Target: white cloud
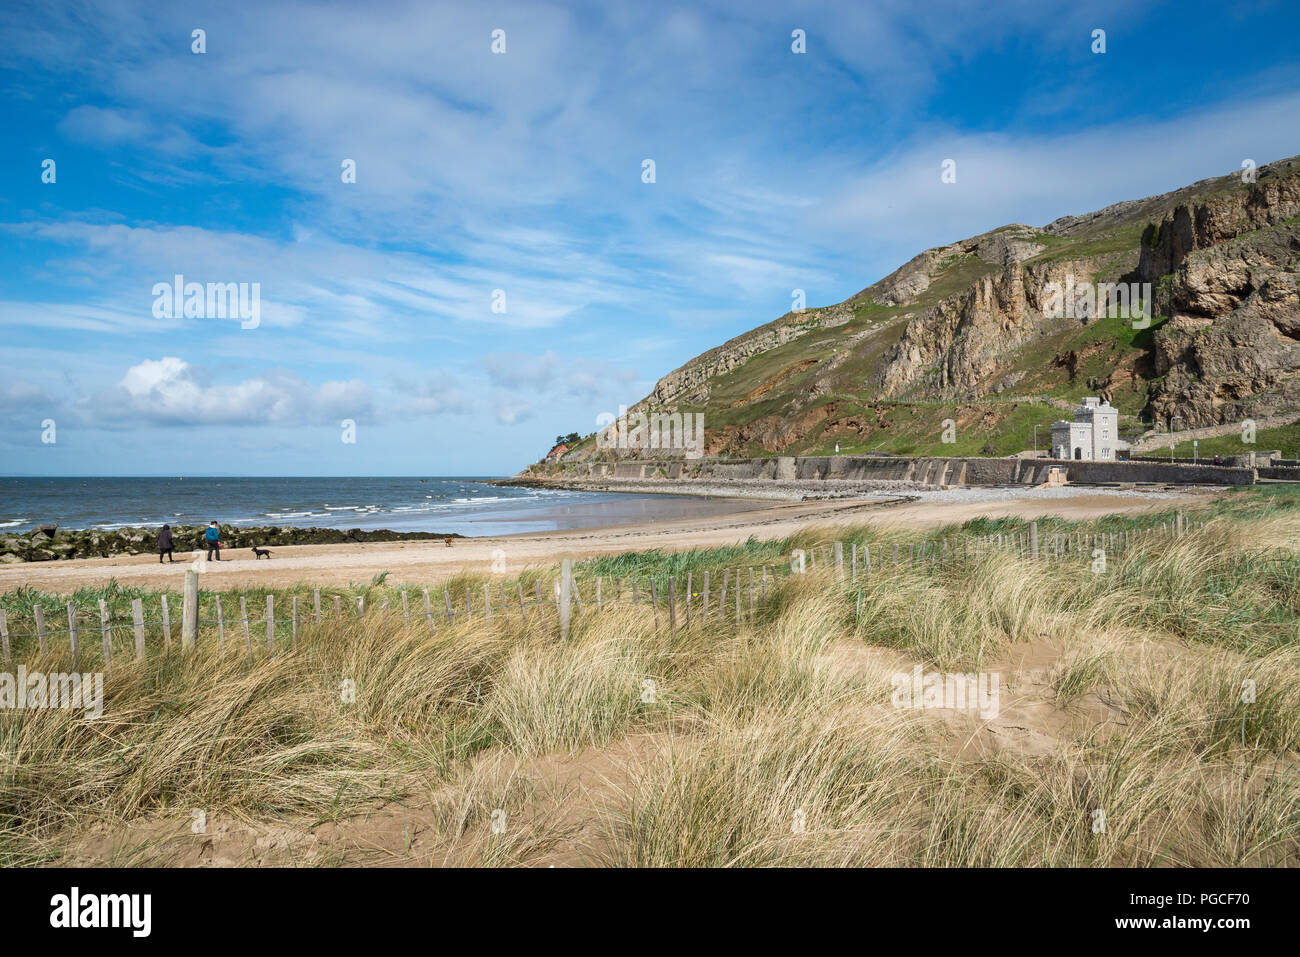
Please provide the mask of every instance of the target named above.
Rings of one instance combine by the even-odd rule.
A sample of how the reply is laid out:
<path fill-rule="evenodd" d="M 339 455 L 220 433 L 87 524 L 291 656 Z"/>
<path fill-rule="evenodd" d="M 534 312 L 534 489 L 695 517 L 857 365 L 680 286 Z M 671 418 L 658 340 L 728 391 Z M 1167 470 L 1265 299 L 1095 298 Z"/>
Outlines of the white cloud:
<path fill-rule="evenodd" d="M 358 381 L 326 382 L 316 388 L 290 372 L 274 371 L 232 384 L 211 384 L 208 374 L 177 357 L 168 356 L 155 360 L 145 360 L 129 368 L 117 385 L 84 406 L 82 411 L 90 421 L 107 426 L 253 424 L 309 425 L 333 421 L 342 417 L 357 419 L 369 417 L 372 411 L 370 386 Z"/>

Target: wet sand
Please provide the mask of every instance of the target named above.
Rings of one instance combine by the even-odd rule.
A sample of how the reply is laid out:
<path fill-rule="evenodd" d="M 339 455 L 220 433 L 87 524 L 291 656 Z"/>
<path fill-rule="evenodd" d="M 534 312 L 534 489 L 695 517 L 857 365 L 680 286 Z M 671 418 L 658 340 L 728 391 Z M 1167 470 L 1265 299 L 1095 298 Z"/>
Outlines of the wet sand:
<path fill-rule="evenodd" d="M 274 547 L 271 560 L 254 560 L 250 549 L 235 550 L 219 563 L 208 563 L 203 576 L 203 588 L 309 583 L 332 586 L 365 581 L 386 570 L 392 583 L 432 583 L 464 571 L 487 573 L 503 553 L 508 575 L 530 566 L 549 565 L 564 557 L 580 558 L 656 548 L 674 550 L 742 543 L 752 535 L 761 539 L 779 539 L 809 526 L 832 527 L 866 523 L 910 529 L 930 528 L 982 516 L 1034 518 L 1050 514 L 1080 521 L 1105 515 L 1192 507 L 1212 501 L 1222 490 L 1197 489 L 1151 493 L 1072 487 L 1069 495 L 1046 496 L 1043 489 L 938 490 L 921 495 L 774 503 L 741 502 L 724 514 L 566 531 L 464 539 L 449 547 L 441 542 L 395 542 Z M 0 565 L 0 592 L 27 585 L 49 591 L 66 592 L 115 579 L 128 586 L 178 588 L 195 552 L 170 565 L 160 565 L 153 555 Z"/>

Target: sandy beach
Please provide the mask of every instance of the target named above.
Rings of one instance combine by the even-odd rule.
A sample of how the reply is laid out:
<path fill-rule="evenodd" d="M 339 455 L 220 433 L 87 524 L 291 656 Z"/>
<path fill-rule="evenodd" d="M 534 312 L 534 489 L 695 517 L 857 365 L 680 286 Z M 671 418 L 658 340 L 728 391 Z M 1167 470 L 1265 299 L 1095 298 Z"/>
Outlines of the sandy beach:
<path fill-rule="evenodd" d="M 1109 489 L 1076 487 L 1060 488 L 964 488 L 886 493 L 869 497 L 773 503 L 756 508 L 753 501 L 735 500 L 735 511 L 703 517 L 653 521 L 574 530 L 462 539 L 449 548 L 442 541 L 278 546 L 270 560 L 255 560 L 250 549 L 234 550 L 219 563 L 208 563 L 203 578 L 206 589 L 304 582 L 331 586 L 366 580 L 388 570 L 390 582 L 434 582 L 466 570 L 487 571 L 503 552 L 508 574 L 529 566 L 550 564 L 565 556 L 577 558 L 647 549 L 676 550 L 739 543 L 753 536 L 763 539 L 781 538 L 808 526 L 831 527 L 868 522 L 903 528 L 935 527 L 980 517 L 1057 515 L 1074 520 L 1179 507 L 1195 507 L 1225 493 L 1215 489 Z M 69 560 L 0 566 L 0 592 L 26 585 L 59 593 L 116 579 L 124 584 L 145 587 L 175 587 L 197 553 L 182 553 L 175 564 L 160 565 L 155 555 Z"/>

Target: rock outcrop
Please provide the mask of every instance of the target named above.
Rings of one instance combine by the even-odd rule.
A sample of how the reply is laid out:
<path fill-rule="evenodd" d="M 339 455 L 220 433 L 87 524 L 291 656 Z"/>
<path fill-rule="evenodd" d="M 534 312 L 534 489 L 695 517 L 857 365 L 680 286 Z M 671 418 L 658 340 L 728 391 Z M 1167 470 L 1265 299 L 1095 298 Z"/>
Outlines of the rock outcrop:
<path fill-rule="evenodd" d="M 62 529 L 51 535 L 45 532 L 54 526 L 43 526 L 26 533 L 0 536 L 0 564 L 35 561 L 156 553 L 157 528 L 126 527 L 109 531 L 90 529 Z M 222 542 L 230 549 L 249 549 L 253 546 L 273 547 L 286 545 L 409 540 L 440 540 L 461 536 L 423 532 L 398 532 L 387 530 L 338 529 L 279 526 L 222 526 Z M 190 552 L 203 549 L 206 526 L 172 526 L 174 549 L 179 561 Z"/>

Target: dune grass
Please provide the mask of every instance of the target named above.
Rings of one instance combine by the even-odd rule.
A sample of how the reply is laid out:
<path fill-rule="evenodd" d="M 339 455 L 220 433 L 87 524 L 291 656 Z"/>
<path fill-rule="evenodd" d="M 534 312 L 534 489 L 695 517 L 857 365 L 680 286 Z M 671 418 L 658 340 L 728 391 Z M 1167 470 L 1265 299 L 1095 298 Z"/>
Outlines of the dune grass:
<path fill-rule="evenodd" d="M 624 602 L 576 616 L 568 643 L 559 642 L 553 613 L 439 620 L 434 631 L 393 614 L 303 624 L 297 651 L 260 649 L 250 663 L 239 644 L 114 659 L 99 720 L 62 710 L 0 711 L 0 866 L 87 862 L 84 834 L 154 825 L 158 840 L 125 845 L 116 863 L 169 863 L 194 813 L 311 834 L 400 814 L 397 843 L 380 862 L 493 866 L 555 862 L 618 866 L 1215 866 L 1300 864 L 1300 514 L 1284 500 L 1241 499 L 1208 513 L 1206 527 L 1177 541 L 1140 542 L 1095 573 L 1086 559 L 1035 563 L 1002 553 L 958 558 L 925 572 L 889 568 L 851 582 L 826 568 L 774 582 L 752 618 L 695 617 L 673 632 L 645 606 Z M 580 575 L 663 575 L 786 561 L 790 550 L 831 541 L 890 541 L 879 528 L 805 531 L 785 541 L 679 553 L 640 553 L 579 564 Z M 891 679 L 915 664 L 937 670 L 1003 674 L 1003 711 L 1033 703 L 1026 715 L 1005 722 L 891 706 Z M 341 847 L 317 846 L 293 864 L 374 863 Z M 1038 689 L 1015 662 L 1025 648 L 1051 659 L 1050 678 Z M 22 662 L 51 672 L 71 667 L 60 646 L 42 663 L 28 643 L 16 649 Z M 1037 715 L 1047 748 L 1016 747 L 1017 724 Z M 581 787 L 551 788 L 546 774 L 589 769 Z M 26 591 L 3 599 L 12 610 L 45 598 Z M 375 581 L 355 588 L 376 601 L 390 585 Z M 118 601 L 134 593 L 114 586 L 101 592 Z M 984 523 L 944 534 L 990 531 Z"/>

